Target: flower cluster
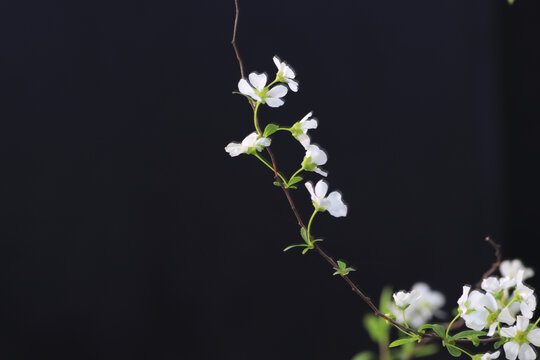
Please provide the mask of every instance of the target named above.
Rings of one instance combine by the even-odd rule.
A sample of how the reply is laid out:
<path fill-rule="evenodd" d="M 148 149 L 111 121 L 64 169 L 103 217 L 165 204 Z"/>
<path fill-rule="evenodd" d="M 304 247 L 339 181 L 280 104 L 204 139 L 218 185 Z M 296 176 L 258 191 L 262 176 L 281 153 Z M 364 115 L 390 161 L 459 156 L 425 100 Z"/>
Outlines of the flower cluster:
<path fill-rule="evenodd" d="M 483 280 L 481 284 L 482 291 L 478 290 L 471 291 L 471 286 L 464 286 L 462 295 L 458 300 L 459 314 L 464 320 L 467 327 L 477 331 L 488 329 L 488 336 L 498 335 L 502 340 L 504 350 L 507 359 L 531 360 L 536 358 L 536 354 L 530 345 L 540 346 L 540 329 L 535 328 L 538 322 L 530 326 L 529 323 L 536 308 L 536 297 L 533 290 L 522 281 L 534 275 L 533 270 L 524 266 L 520 260 L 506 261 L 501 262 L 499 269 L 501 277 L 489 277 Z M 510 327 L 502 327 L 506 325 Z"/>
<path fill-rule="evenodd" d="M 296 188 L 295 184 L 304 179 L 298 176 L 302 171 L 314 172 L 325 177 L 329 174 L 319 167 L 327 163 L 328 159 L 326 152 L 317 145 L 312 144 L 307 131 L 318 128 L 318 121 L 313 118 L 313 112 L 309 113 L 289 127 L 281 127 L 269 123 L 262 132 L 259 126 L 258 109 L 261 104 L 265 104 L 272 108 L 284 105 L 284 98 L 289 89 L 294 92 L 298 92 L 298 83 L 295 79 L 296 75 L 293 69 L 285 62 L 274 56 L 273 61 L 277 68 L 275 79 L 267 85 L 268 78 L 265 73 L 252 72 L 248 75 L 248 79 L 241 79 L 238 84 L 238 91 L 249 99 L 254 108 L 255 131 L 246 137 L 241 143 L 231 142 L 224 149 L 233 157 L 243 154 L 254 155 L 268 167 L 273 168 L 271 164 L 257 153 L 272 143 L 269 136 L 280 130 L 287 131 L 300 143 L 305 150 L 305 154 L 301 163 L 301 168 L 288 179 L 279 174 L 283 185 L 287 188 Z M 348 207 L 344 204 L 339 192 L 333 191 L 326 197 L 328 186 L 325 181 L 320 181 L 314 186 L 309 182 L 305 184 L 311 196 L 316 212 L 323 212 L 327 210 L 332 215 L 336 217 L 346 216 Z"/>

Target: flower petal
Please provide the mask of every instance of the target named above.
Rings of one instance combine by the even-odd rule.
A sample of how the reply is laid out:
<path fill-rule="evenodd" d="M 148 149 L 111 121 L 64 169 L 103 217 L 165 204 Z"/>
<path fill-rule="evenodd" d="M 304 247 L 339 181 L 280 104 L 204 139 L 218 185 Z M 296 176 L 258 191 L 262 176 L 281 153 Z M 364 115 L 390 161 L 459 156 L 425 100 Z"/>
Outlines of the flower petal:
<path fill-rule="evenodd" d="M 238 84 L 238 88 L 241 93 L 250 97 L 257 101 L 261 101 L 261 99 L 253 90 L 253 89 L 245 79 L 241 79 Z"/>
<path fill-rule="evenodd" d="M 249 74 L 249 80 L 250 82 L 256 89 L 260 91 L 265 87 L 267 80 L 267 76 L 265 73 L 259 74 L 253 72 Z"/>
<path fill-rule="evenodd" d="M 516 325 L 517 331 L 523 332 L 526 331 L 529 324 L 529 319 L 523 316 L 517 316 L 517 323 Z"/>
<path fill-rule="evenodd" d="M 234 157 L 239 155 L 243 153 L 247 150 L 242 144 L 231 142 L 225 147 L 225 151 L 228 152 L 231 157 Z"/>
<path fill-rule="evenodd" d="M 281 62 L 279 58 L 275 55 L 273 58 L 273 61 L 276 66 L 278 69 L 279 72 L 281 69 Z"/>
<path fill-rule="evenodd" d="M 298 82 L 294 80 L 290 80 L 290 78 L 287 83 L 289 87 L 293 92 L 297 92 L 298 90 Z"/>
<path fill-rule="evenodd" d="M 311 199 L 312 201 L 316 201 L 317 199 L 316 195 L 314 191 L 313 186 L 311 182 L 307 182 L 306 181 L 305 186 L 310 194 L 311 195 Z"/>
<path fill-rule="evenodd" d="M 332 216 L 337 217 L 346 217 L 348 208 L 347 207 L 342 200 L 342 197 L 340 193 L 336 191 L 332 191 L 327 198 L 330 201 L 330 205 L 327 209 Z M 421 295 L 418 291 L 414 290 L 411 293 L 411 303 L 417 301 Z"/>
<path fill-rule="evenodd" d="M 268 98 L 280 98 L 286 95 L 288 91 L 287 87 L 282 85 L 277 85 L 273 87 L 273 88 L 269 90 L 267 94 Z"/>
<path fill-rule="evenodd" d="M 284 103 L 284 101 L 278 98 L 270 98 L 270 97 L 266 99 L 266 104 L 271 107 L 274 108 L 276 108 L 282 106 Z"/>
<path fill-rule="evenodd" d="M 328 158 L 325 152 L 316 145 L 310 145 L 307 151 L 306 152 L 306 157 L 311 157 L 312 162 L 318 165 L 323 165 L 327 162 Z"/>
<path fill-rule="evenodd" d="M 536 353 L 533 349 L 529 344 L 525 343 L 520 346 L 519 351 L 519 359 L 522 360 L 532 360 L 536 359 Z"/>
<path fill-rule="evenodd" d="M 312 129 L 316 129 L 318 126 L 318 121 L 314 119 L 309 119 L 311 120 L 301 120 L 300 122 L 300 126 L 301 130 L 305 133 L 307 133 L 308 130 Z"/>
<path fill-rule="evenodd" d="M 501 322 L 505 323 L 508 325 L 513 325 L 515 321 L 508 308 L 509 307 L 506 307 L 502 309 L 498 317 L 498 321 Z"/>
<path fill-rule="evenodd" d="M 300 143 L 301 143 L 304 148 L 305 149 L 307 150 L 310 145 L 310 138 L 308 135 L 304 134 L 299 134 L 297 138 Z"/>
<path fill-rule="evenodd" d="M 540 346 L 540 329 L 536 328 L 532 330 L 527 334 L 527 339 L 533 344 L 536 346 Z"/>
<path fill-rule="evenodd" d="M 323 180 L 320 180 L 316 183 L 315 188 L 315 195 L 320 198 L 324 198 L 327 192 L 328 188 L 328 184 Z"/>
<path fill-rule="evenodd" d="M 506 327 L 501 329 L 500 334 L 504 337 L 508 338 L 512 338 L 516 336 L 517 332 L 517 330 L 516 326 L 511 326 L 513 327 Z"/>
<path fill-rule="evenodd" d="M 316 173 L 322 176 L 326 177 L 328 176 L 328 172 L 325 171 L 318 167 L 316 167 L 312 170 Z"/>
<path fill-rule="evenodd" d="M 517 358 L 520 346 L 515 342 L 511 341 L 504 344 L 503 349 L 504 347 L 506 358 L 509 360 L 514 360 Z"/>
<path fill-rule="evenodd" d="M 255 147 L 255 144 L 258 138 L 258 134 L 255 132 L 253 132 L 246 136 L 242 142 L 242 145 L 246 147 Z"/>

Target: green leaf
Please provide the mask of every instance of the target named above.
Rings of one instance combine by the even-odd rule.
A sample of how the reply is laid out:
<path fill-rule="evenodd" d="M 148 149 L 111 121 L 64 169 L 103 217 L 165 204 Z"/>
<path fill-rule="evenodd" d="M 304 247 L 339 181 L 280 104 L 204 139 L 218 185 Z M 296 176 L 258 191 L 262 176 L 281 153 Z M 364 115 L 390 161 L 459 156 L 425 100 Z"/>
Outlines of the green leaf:
<path fill-rule="evenodd" d="M 436 354 L 439 350 L 439 346 L 435 344 L 427 344 L 421 347 L 418 347 L 414 355 L 416 358 L 421 357 L 430 356 Z"/>
<path fill-rule="evenodd" d="M 281 184 L 279 182 L 275 181 L 274 180 L 273 185 L 274 185 L 278 187 L 281 187 Z"/>
<path fill-rule="evenodd" d="M 365 315 L 363 320 L 364 326 L 368 332 L 369 335 L 373 342 L 380 342 L 384 340 L 383 335 L 384 337 L 384 330 L 381 326 L 379 319 L 375 316 L 371 314 L 366 314 L 368 315 Z"/>
<path fill-rule="evenodd" d="M 437 334 L 437 335 L 443 339 L 445 339 L 446 338 L 445 331 L 444 327 L 442 325 L 438 324 L 425 324 L 418 329 L 419 332 L 423 332 L 424 333 L 423 329 L 430 329 L 434 330 Z"/>
<path fill-rule="evenodd" d="M 475 347 L 479 346 L 480 342 L 478 337 L 476 336 L 471 336 L 470 339 Z"/>
<path fill-rule="evenodd" d="M 389 346 L 390 348 L 400 346 L 404 344 L 410 343 L 413 342 L 418 341 L 418 337 L 408 337 L 410 338 L 399 339 L 392 342 Z"/>
<path fill-rule="evenodd" d="M 297 186 L 291 185 L 293 186 L 287 186 L 287 188 L 292 189 L 297 189 Z"/>
<path fill-rule="evenodd" d="M 322 242 L 324 240 L 322 239 L 314 239 L 316 240 L 312 240 L 312 243 L 318 242 Z"/>
<path fill-rule="evenodd" d="M 291 245 L 287 247 L 283 250 L 284 252 L 296 247 L 305 247 L 309 245 L 303 244 L 294 244 L 296 245 Z"/>
<path fill-rule="evenodd" d="M 305 248 L 302 252 L 303 255 L 307 253 L 307 250 L 308 252 L 311 248 L 308 246 L 306 246 L 306 250 Z"/>
<path fill-rule="evenodd" d="M 495 349 L 499 349 L 506 341 L 505 339 L 502 339 L 500 340 L 496 342 L 495 341 L 494 347 Z"/>
<path fill-rule="evenodd" d="M 300 232 L 302 238 L 305 242 L 309 244 L 307 237 L 307 232 L 305 228 L 303 227 L 301 227 Z"/>
<path fill-rule="evenodd" d="M 376 357 L 374 353 L 369 351 L 364 351 L 362 352 L 357 354 L 351 359 L 354 360 L 376 360 Z"/>
<path fill-rule="evenodd" d="M 268 124 L 265 128 L 263 133 L 263 137 L 267 137 L 271 135 L 276 132 L 279 128 L 279 126 L 274 124 Z"/>
<path fill-rule="evenodd" d="M 473 336 L 479 337 L 477 336 L 483 336 L 487 335 L 487 333 L 483 331 L 467 330 L 466 331 L 462 331 L 456 334 L 451 336 L 450 339 L 453 340 L 467 338 L 467 339 Z"/>
<path fill-rule="evenodd" d="M 337 263 L 340 269 L 345 269 L 346 267 L 346 263 L 340 260 L 338 260 Z"/>
<path fill-rule="evenodd" d="M 303 178 L 299 176 L 294 176 L 296 177 L 291 178 L 288 183 L 289 186 L 299 182 L 303 180 Z"/>
<path fill-rule="evenodd" d="M 462 353 L 458 348 L 451 346 L 447 346 L 447 349 L 450 354 L 451 355 L 455 357 L 460 357 Z"/>

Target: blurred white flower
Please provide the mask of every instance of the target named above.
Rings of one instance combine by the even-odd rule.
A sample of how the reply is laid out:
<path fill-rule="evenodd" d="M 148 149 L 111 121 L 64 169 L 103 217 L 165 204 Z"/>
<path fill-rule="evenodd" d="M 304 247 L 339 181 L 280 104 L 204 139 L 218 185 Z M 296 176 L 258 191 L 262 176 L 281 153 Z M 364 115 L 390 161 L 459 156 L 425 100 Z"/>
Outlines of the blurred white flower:
<path fill-rule="evenodd" d="M 435 315 L 441 318 L 444 314 L 440 309 L 445 305 L 445 297 L 439 292 L 431 290 L 427 284 L 423 283 L 415 283 L 411 289 L 411 293 L 417 294 L 418 298 L 409 305 L 405 310 L 405 319 L 403 317 L 403 312 L 394 303 L 390 304 L 390 312 L 396 316 L 396 321 L 403 324 L 406 319 L 409 326 L 413 328 L 418 328 L 426 323 Z M 396 298 L 396 294 L 394 294 L 394 299 L 397 304 Z"/>
<path fill-rule="evenodd" d="M 294 80 L 295 76 L 295 72 L 292 69 L 287 63 L 283 62 L 276 56 L 274 55 L 273 60 L 275 64 L 278 69 L 277 77 L 279 82 L 284 82 L 288 84 L 290 89 L 294 92 L 298 92 L 298 82 Z"/>
<path fill-rule="evenodd" d="M 506 358 L 510 360 L 514 360 L 518 358 L 521 360 L 532 360 L 536 359 L 536 354 L 533 348 L 528 344 L 531 343 L 536 346 L 540 346 L 540 329 L 536 328 L 528 330 L 529 323 L 529 319 L 522 316 L 518 316 L 516 325 L 511 327 L 501 328 L 500 335 L 511 340 L 505 343 L 503 347 L 504 347 Z"/>
<path fill-rule="evenodd" d="M 304 159 L 302 163 L 302 168 L 307 171 L 313 171 L 325 177 L 329 174 L 318 167 L 319 165 L 323 165 L 327 162 L 328 158 L 325 152 L 316 145 L 312 144 L 307 147 L 306 153 Z"/>
<path fill-rule="evenodd" d="M 519 270 L 523 270 L 524 274 L 522 280 L 525 280 L 533 276 L 534 276 L 534 270 L 531 268 L 526 268 L 522 262 L 518 258 L 513 260 L 506 260 L 501 262 L 499 269 L 502 275 L 510 279 L 515 279 Z"/>
<path fill-rule="evenodd" d="M 410 292 L 400 291 L 398 292 L 393 294 L 394 301 L 397 307 L 403 310 L 408 307 L 414 304 L 420 299 L 421 295 L 418 291 L 414 290 Z"/>
<path fill-rule="evenodd" d="M 335 217 L 343 217 L 347 215 L 347 206 L 343 203 L 341 195 L 339 192 L 335 191 L 331 192 L 326 198 L 325 196 L 328 190 L 328 186 L 326 182 L 320 179 L 315 186 L 315 190 L 311 182 L 306 182 L 305 185 L 311 195 L 311 199 L 314 203 L 315 207 L 320 211 L 328 210 L 331 215 Z"/>
<path fill-rule="evenodd" d="M 490 277 L 483 280 L 481 286 L 483 290 L 494 295 L 498 295 L 502 291 L 506 290 L 511 287 L 516 283 L 508 278 L 502 278 Z"/>
<path fill-rule="evenodd" d="M 287 94 L 287 87 L 281 85 L 277 85 L 270 89 L 266 89 L 267 78 L 267 74 L 258 74 L 253 72 L 248 75 L 249 81 L 241 79 L 238 84 L 238 88 L 240 92 L 256 101 L 258 101 L 271 107 L 278 107 L 284 104 L 284 102 L 281 98 Z"/>
<path fill-rule="evenodd" d="M 231 142 L 225 147 L 225 151 L 227 151 L 231 157 L 237 156 L 243 153 L 247 153 L 250 154 L 256 151 L 262 151 L 263 148 L 270 145 L 271 141 L 269 138 L 261 137 L 255 132 L 250 134 L 240 143 Z"/>
<path fill-rule="evenodd" d="M 487 326 L 487 320 L 489 313 L 485 306 L 488 302 L 482 293 L 476 290 L 470 292 L 470 286 L 463 286 L 463 295 L 458 299 L 459 311 L 461 316 L 465 321 L 466 326 L 471 329 L 479 331 L 483 329 Z"/>

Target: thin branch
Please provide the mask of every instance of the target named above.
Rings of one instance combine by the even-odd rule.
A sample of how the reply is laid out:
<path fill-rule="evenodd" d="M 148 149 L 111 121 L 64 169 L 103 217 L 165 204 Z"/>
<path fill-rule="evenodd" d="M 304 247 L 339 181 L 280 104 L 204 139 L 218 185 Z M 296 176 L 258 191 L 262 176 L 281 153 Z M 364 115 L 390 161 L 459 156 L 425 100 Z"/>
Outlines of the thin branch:
<path fill-rule="evenodd" d="M 493 241 L 489 236 L 485 238 L 485 241 L 489 243 L 494 249 L 495 250 L 496 262 L 493 263 L 491 268 L 483 275 L 481 280 L 476 284 L 476 288 L 481 288 L 482 281 L 487 278 L 491 276 L 499 267 L 501 263 L 502 259 L 501 250 L 500 251 L 501 246 Z"/>
<path fill-rule="evenodd" d="M 342 275 L 342 277 L 356 294 L 369 306 L 376 316 L 383 318 L 388 322 L 405 331 L 420 336 L 428 341 L 431 339 L 441 339 L 438 335 L 430 333 L 421 333 L 416 330 L 403 325 L 393 320 L 381 312 L 368 296 L 365 295 L 347 275 Z M 274 177 L 279 183 L 287 199 L 300 227 L 306 229 L 306 228 L 291 196 L 289 190 L 278 175 L 278 169 L 275 157 L 269 146 L 266 149 L 271 159 L 273 168 L 275 173 Z M 236 38 L 239 15 L 239 9 L 238 0 L 234 0 L 236 9 L 233 33 L 233 37 L 231 43 L 234 49 L 238 62 L 242 78 L 244 78 L 244 72 L 242 60 L 236 42 Z M 338 264 L 316 243 L 314 243 L 314 249 L 334 268 L 339 268 Z M 497 256 L 497 267 L 500 263 L 500 255 L 499 246 L 487 237 L 486 240 L 496 248 Z M 481 339 L 480 342 L 489 342 L 497 340 L 497 338 L 490 338 L 486 339 Z M 490 269 L 484 276 L 488 276 L 496 270 Z M 250 100 L 250 104 L 254 109 L 254 104 Z M 467 340 L 458 342 L 471 342 Z"/>

